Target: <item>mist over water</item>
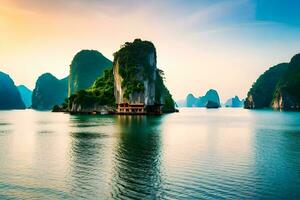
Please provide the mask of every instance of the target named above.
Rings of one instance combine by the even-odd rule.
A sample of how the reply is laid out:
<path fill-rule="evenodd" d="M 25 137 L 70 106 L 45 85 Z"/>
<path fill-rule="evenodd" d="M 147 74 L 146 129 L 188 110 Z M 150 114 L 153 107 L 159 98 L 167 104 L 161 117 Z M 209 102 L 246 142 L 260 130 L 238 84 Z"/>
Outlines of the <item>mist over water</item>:
<path fill-rule="evenodd" d="M 275 199 L 300 199 L 300 113 L 292 112 L 254 111 L 239 109 L 220 109 L 216 110 L 196 109 L 181 109 L 179 113 L 157 116 L 78 116 L 59 113 L 28 111 L 0 111 L 0 199 L 156 199 L 258 199 L 262 198 Z"/>

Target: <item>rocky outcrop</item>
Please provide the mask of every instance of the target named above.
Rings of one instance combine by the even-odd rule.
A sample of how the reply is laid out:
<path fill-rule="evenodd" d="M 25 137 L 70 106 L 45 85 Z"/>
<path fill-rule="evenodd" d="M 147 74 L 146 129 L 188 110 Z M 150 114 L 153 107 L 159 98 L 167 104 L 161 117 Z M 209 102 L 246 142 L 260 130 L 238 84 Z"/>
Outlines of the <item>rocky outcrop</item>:
<path fill-rule="evenodd" d="M 288 68 L 288 63 L 283 63 L 272 67 L 261 75 L 252 86 L 248 93 L 244 106 L 247 109 L 257 109 L 266 108 L 270 107 L 276 90 L 276 87 L 279 82 Z"/>
<path fill-rule="evenodd" d="M 95 50 L 83 50 L 78 53 L 74 57 L 70 66 L 69 83 L 69 88 L 68 92 L 69 96 L 70 96 L 80 90 L 83 90 L 88 88 L 92 86 L 92 85 L 98 77 L 102 76 L 105 69 L 109 68 L 112 66 L 112 62 L 101 54 L 101 53 Z"/>
<path fill-rule="evenodd" d="M 52 106 L 58 105 L 64 102 L 65 98 L 67 98 L 68 94 L 68 77 L 65 78 L 60 80 L 56 78 L 56 77 L 49 73 L 45 73 L 39 77 L 36 83 L 35 89 L 33 90 L 32 99 L 32 107 L 33 109 L 42 110 L 50 110 L 54 107 Z"/>
<path fill-rule="evenodd" d="M 228 99 L 225 104 L 225 107 L 229 107 L 236 108 L 243 107 L 244 105 L 244 100 L 240 100 L 238 96 L 235 96 L 235 97 Z"/>
<path fill-rule="evenodd" d="M 17 87 L 20 93 L 22 99 L 26 107 L 27 108 L 31 107 L 32 103 L 32 91 L 29 89 L 24 85 L 20 85 Z"/>
<path fill-rule="evenodd" d="M 293 97 L 287 92 L 285 91 L 280 91 L 276 93 L 276 95 L 273 100 L 271 105 L 273 109 L 282 110 L 300 110 L 300 103 Z"/>
<path fill-rule="evenodd" d="M 211 90 L 207 91 L 205 95 L 198 98 L 194 97 L 194 95 L 190 94 L 186 97 L 187 107 L 206 107 L 206 106 L 209 100 L 210 101 L 217 103 L 219 106 L 220 108 L 220 99 L 218 94 L 216 90 L 210 89 Z"/>
<path fill-rule="evenodd" d="M 152 43 L 151 44 L 145 41 L 145 45 L 150 45 L 152 44 L 153 48 L 146 49 L 149 51 L 142 53 L 144 54 L 142 60 L 132 57 L 141 49 L 137 48 L 135 49 L 133 48 L 127 51 L 128 57 L 124 58 L 123 55 L 118 55 L 115 57 L 113 69 L 114 79 L 114 92 L 117 104 L 124 103 L 136 104 L 137 103 L 142 103 L 146 105 L 152 105 L 156 103 L 155 94 L 155 85 L 157 68 L 156 63 L 156 52 L 154 47 Z M 137 66 L 128 66 L 130 59 L 138 59 L 134 64 Z M 135 69 L 131 69 L 125 69 L 131 67 Z M 121 54 L 123 53 L 121 48 L 120 53 Z"/>
<path fill-rule="evenodd" d="M 175 103 L 170 93 L 164 84 L 163 78 L 164 72 L 157 68 L 156 53 L 156 49 L 152 42 L 147 41 L 143 41 L 140 39 L 135 39 L 132 43 L 128 42 L 123 45 L 119 51 L 114 54 L 113 70 L 114 78 L 114 96 L 118 105 L 126 103 L 131 104 L 143 104 L 147 112 L 152 112 L 149 110 L 157 110 L 157 106 L 162 105 L 162 112 L 176 112 Z"/>
<path fill-rule="evenodd" d="M 14 82 L 10 77 L 9 75 L 2 72 L 0 72 L 0 110 L 13 109 L 25 109 L 25 106 L 21 98 L 21 96 L 17 88 L 14 83 Z"/>
<path fill-rule="evenodd" d="M 266 108 L 271 107 L 275 109 L 288 110 L 299 110 L 300 100 L 300 54 L 298 54 L 293 57 L 289 63 L 280 64 L 271 68 L 261 75 L 253 85 L 248 94 L 245 104 L 245 108 L 251 109 Z"/>
<path fill-rule="evenodd" d="M 115 113 L 115 108 L 112 106 L 104 105 L 100 105 L 96 103 L 86 106 L 84 106 L 80 104 L 73 104 L 75 103 L 71 104 L 69 112 L 72 113 L 90 114 L 111 114 Z"/>

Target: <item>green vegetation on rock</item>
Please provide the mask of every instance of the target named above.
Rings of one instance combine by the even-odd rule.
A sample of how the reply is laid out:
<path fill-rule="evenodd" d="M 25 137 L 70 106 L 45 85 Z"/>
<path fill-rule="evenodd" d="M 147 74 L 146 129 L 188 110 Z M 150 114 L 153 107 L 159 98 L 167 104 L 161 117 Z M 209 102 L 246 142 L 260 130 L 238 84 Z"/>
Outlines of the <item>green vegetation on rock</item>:
<path fill-rule="evenodd" d="M 300 54 L 296 54 L 291 60 L 288 66 L 288 68 L 285 72 L 278 85 L 275 96 L 278 92 L 282 91 L 285 91 L 294 98 L 296 102 L 300 102 Z"/>
<path fill-rule="evenodd" d="M 152 69 L 150 68 L 152 67 L 149 62 L 149 55 L 153 52 L 156 60 L 156 51 L 154 46 L 152 42 L 147 41 L 143 41 L 140 39 L 135 39 L 132 43 L 128 42 L 121 46 L 120 50 L 114 53 L 114 67 L 117 63 L 119 66 L 119 73 L 123 79 L 122 84 L 122 88 L 125 88 L 124 97 L 128 98 L 130 93 L 139 92 L 144 92 L 144 85 L 142 80 L 147 79 L 151 81 L 151 77 L 150 74 Z M 137 77 L 141 77 L 140 79 Z"/>
<path fill-rule="evenodd" d="M 56 77 L 49 73 L 45 73 L 39 77 L 36 83 L 35 89 L 33 90 L 32 99 L 32 107 L 33 109 L 42 110 L 48 110 L 52 109 L 54 105 L 57 105 L 63 103 L 65 98 L 67 98 L 68 92 L 68 77 L 65 78 L 60 80 L 56 78 Z"/>
<path fill-rule="evenodd" d="M 114 88 L 114 81 L 113 70 L 111 69 L 106 69 L 104 72 L 103 76 L 98 78 L 97 79 L 91 87 L 85 90 L 81 90 L 79 91 L 75 94 L 71 95 L 68 101 L 69 106 L 76 104 L 85 107 L 96 104 L 99 105 L 106 105 L 113 106 L 115 105 Z"/>
<path fill-rule="evenodd" d="M 69 85 L 69 96 L 70 96 L 81 90 L 84 90 L 92 86 L 96 79 L 103 74 L 104 70 L 112 66 L 112 62 L 101 54 L 101 53 L 95 50 L 82 50 L 75 55 L 70 66 Z"/>
<path fill-rule="evenodd" d="M 283 63 L 272 67 L 261 75 L 253 85 L 249 91 L 245 103 L 245 108 L 251 109 L 255 109 L 271 107 L 277 109 L 292 110 L 300 108 L 300 54 L 296 54 L 291 60 L 290 63 Z"/>
<path fill-rule="evenodd" d="M 175 111 L 175 102 L 172 97 L 172 96 L 167 88 L 164 84 L 164 73 L 162 70 L 158 69 L 157 68 L 157 72 L 155 86 L 155 93 L 156 91 L 155 98 L 156 102 L 161 102 L 162 99 L 163 106 L 162 110 L 164 113 L 173 112 Z"/>
<path fill-rule="evenodd" d="M 270 107 L 274 94 L 277 85 L 279 81 L 288 67 L 288 63 L 283 63 L 272 67 L 261 75 L 252 86 L 253 87 L 249 90 L 245 104 L 246 109 L 247 108 L 263 108 Z"/>

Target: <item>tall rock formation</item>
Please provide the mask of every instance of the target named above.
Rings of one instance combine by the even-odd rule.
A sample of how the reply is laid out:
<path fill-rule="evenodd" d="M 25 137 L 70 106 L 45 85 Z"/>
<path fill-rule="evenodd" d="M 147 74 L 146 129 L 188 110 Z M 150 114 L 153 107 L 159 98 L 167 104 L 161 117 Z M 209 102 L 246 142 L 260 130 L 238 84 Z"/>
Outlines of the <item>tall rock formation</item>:
<path fill-rule="evenodd" d="M 0 72 L 0 110 L 13 109 L 25 109 L 25 106 L 21 98 L 21 96 L 17 88 L 14 83 L 14 82 L 10 77 L 9 75 L 2 72 Z"/>
<path fill-rule="evenodd" d="M 88 88 L 92 86 L 92 85 L 98 77 L 102 76 L 105 69 L 109 68 L 112 66 L 112 62 L 101 54 L 101 53 L 95 50 L 83 50 L 78 53 L 74 57 L 70 66 L 69 85 L 69 90 L 68 92 L 69 96 L 81 90 L 87 89 Z"/>
<path fill-rule="evenodd" d="M 156 51 L 154 46 L 151 42 L 136 40 L 132 43 L 127 43 L 117 52 L 115 54 L 113 69 L 115 83 L 114 81 L 115 88 L 114 91 L 117 104 L 124 103 L 128 103 L 133 104 L 138 103 L 142 103 L 146 105 L 152 105 L 156 103 L 155 94 L 156 96 L 155 85 L 157 72 L 156 59 Z"/>
<path fill-rule="evenodd" d="M 161 104 L 163 105 L 162 111 L 167 112 L 171 112 L 175 111 L 175 103 L 170 93 L 164 84 L 163 78 L 164 72 L 158 69 L 157 70 L 156 50 L 152 42 L 137 39 L 132 42 L 133 43 L 127 42 L 114 55 L 113 71 L 114 75 L 114 93 L 116 102 L 119 106 L 122 104 L 141 104 L 147 112 L 157 111 Z"/>
<path fill-rule="evenodd" d="M 55 104 L 56 105 L 63 103 L 65 99 L 68 95 L 68 77 L 65 78 L 60 80 L 56 78 L 56 77 L 49 73 L 45 73 L 39 77 L 36 83 L 35 89 L 33 90 L 32 99 L 32 107 L 33 109 L 42 110 L 51 110 Z"/>
<path fill-rule="evenodd" d="M 27 108 L 31 107 L 32 103 L 32 91 L 29 89 L 24 85 L 20 85 L 17 87 L 20 93 L 22 99 L 26 107 Z"/>

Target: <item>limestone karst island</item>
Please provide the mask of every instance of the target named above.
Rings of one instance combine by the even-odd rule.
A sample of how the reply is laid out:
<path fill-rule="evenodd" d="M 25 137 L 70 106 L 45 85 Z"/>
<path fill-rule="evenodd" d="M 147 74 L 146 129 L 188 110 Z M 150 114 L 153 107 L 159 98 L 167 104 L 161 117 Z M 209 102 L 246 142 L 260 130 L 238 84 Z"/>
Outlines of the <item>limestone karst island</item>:
<path fill-rule="evenodd" d="M 103 70 L 95 69 L 89 70 L 92 66 L 84 62 L 90 62 L 92 58 L 85 58 L 84 55 L 76 55 L 70 67 L 69 86 L 69 96 L 63 104 L 54 106 L 53 111 L 60 111 L 73 113 L 110 114 L 157 114 L 168 113 L 177 111 L 175 108 L 175 103 L 169 91 L 164 84 L 163 76 L 164 72 L 157 68 L 157 63 L 156 59 L 157 55 L 155 47 L 152 42 L 136 39 L 132 42 L 127 42 L 121 46 L 120 50 L 114 53 L 113 67 L 108 66 L 111 64 L 109 60 L 105 60 L 101 54 L 100 56 L 99 63 L 104 63 L 105 71 L 101 74 Z M 97 52 L 89 52 L 97 55 Z M 83 53 L 88 55 L 88 52 Z"/>

